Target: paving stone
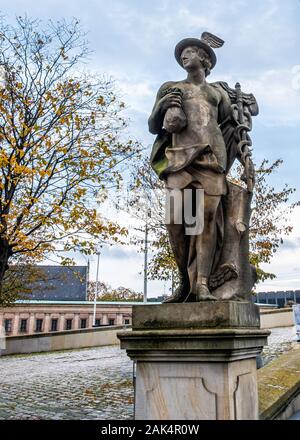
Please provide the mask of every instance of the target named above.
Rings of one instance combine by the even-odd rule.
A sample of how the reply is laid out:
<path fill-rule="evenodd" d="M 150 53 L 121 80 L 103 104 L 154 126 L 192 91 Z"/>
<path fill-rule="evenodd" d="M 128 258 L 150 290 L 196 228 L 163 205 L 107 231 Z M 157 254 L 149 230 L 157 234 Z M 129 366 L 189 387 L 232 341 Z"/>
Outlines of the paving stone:
<path fill-rule="evenodd" d="M 271 334 L 268 339 L 268 345 L 264 347 L 262 354 L 262 362 L 264 366 L 285 352 L 292 348 L 294 333 L 294 327 L 285 327 L 283 328 L 273 328 Z"/>
<path fill-rule="evenodd" d="M 121 418 L 132 419 L 133 405 L 127 401 L 127 395 L 133 395 L 132 382 L 132 363 L 127 357 L 125 352 L 120 350 L 117 346 L 113 346 L 51 353 L 2 357 L 0 361 L 1 376 L 0 391 L 0 419 L 114 419 Z"/>

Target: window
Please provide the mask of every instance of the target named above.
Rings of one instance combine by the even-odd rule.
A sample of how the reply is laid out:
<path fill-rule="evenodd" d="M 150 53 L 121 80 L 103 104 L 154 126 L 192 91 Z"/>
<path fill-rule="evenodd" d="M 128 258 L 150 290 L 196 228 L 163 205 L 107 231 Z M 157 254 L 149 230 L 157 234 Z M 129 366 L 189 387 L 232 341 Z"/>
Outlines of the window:
<path fill-rule="evenodd" d="M 81 319 L 80 326 L 80 328 L 86 328 L 87 326 L 87 319 Z"/>
<path fill-rule="evenodd" d="M 101 319 L 95 319 L 95 325 L 96 327 L 100 327 L 101 325 Z"/>
<path fill-rule="evenodd" d="M 26 332 L 27 330 L 27 319 L 21 319 L 20 324 L 20 332 Z"/>
<path fill-rule="evenodd" d="M 58 319 L 52 319 L 51 322 L 51 331 L 53 332 L 57 331 L 58 325 Z"/>
<path fill-rule="evenodd" d="M 66 322 L 66 330 L 71 330 L 72 328 L 72 319 L 67 319 Z"/>
<path fill-rule="evenodd" d="M 36 319 L 36 326 L 35 331 L 38 332 L 42 332 L 43 319 Z"/>
<path fill-rule="evenodd" d="M 109 319 L 109 325 L 111 326 L 115 325 L 115 319 Z"/>
<path fill-rule="evenodd" d="M 125 319 L 124 322 L 125 325 L 129 325 L 130 324 L 130 320 L 129 319 Z"/>
<path fill-rule="evenodd" d="M 5 331 L 6 333 L 10 333 L 12 330 L 12 319 L 5 319 L 4 325 L 5 327 Z"/>

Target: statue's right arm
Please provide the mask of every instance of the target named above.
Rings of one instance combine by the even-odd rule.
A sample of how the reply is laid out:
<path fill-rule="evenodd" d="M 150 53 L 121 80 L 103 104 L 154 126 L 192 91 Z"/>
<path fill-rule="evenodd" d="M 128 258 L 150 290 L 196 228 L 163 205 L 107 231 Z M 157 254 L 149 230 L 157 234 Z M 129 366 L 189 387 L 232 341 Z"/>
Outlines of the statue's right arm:
<path fill-rule="evenodd" d="M 148 120 L 148 124 L 150 133 L 155 134 L 159 134 L 163 127 L 164 116 L 168 107 L 173 103 L 173 105 L 180 105 L 179 99 L 175 94 L 171 93 L 166 95 L 166 90 L 176 83 L 170 81 L 163 84 L 158 91 L 153 109 L 151 114 Z"/>

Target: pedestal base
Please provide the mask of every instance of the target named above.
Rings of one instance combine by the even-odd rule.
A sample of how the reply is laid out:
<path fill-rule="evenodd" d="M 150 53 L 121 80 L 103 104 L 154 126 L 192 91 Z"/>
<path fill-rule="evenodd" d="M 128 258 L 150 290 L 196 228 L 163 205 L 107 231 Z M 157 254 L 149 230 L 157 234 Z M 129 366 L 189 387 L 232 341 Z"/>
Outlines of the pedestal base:
<path fill-rule="evenodd" d="M 258 405 L 256 371 L 256 357 L 261 351 L 269 332 L 258 328 L 257 309 L 250 303 L 239 303 L 239 308 L 243 308 L 241 315 L 244 319 L 235 319 L 228 311 L 237 307 L 231 301 L 222 303 L 200 303 L 135 306 L 133 313 L 133 331 L 118 333 L 122 348 L 126 348 L 128 355 L 137 362 L 136 374 L 135 411 L 135 419 L 152 420 L 234 420 L 243 419 L 254 420 L 258 418 Z M 218 323 L 214 319 L 214 328 L 209 328 L 208 316 L 199 319 L 204 309 L 209 307 L 212 318 L 216 316 L 213 312 L 214 306 L 216 314 L 224 316 Z M 190 315 L 193 319 L 189 322 L 184 318 L 182 328 L 176 318 L 172 321 L 168 315 L 179 308 L 182 308 L 183 317 Z M 235 320 L 235 328 L 226 328 L 226 318 L 229 323 Z M 177 328 L 172 327 L 177 320 Z M 150 320 L 153 328 L 149 329 Z M 206 325 L 201 329 L 201 324 Z M 154 317 L 157 316 L 156 324 Z"/>

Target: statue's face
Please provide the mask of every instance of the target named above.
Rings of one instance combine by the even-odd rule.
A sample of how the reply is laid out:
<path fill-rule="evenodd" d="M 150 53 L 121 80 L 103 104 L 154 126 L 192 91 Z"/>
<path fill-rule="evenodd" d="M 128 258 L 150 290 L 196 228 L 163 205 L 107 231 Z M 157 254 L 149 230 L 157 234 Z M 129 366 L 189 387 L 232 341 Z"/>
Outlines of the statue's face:
<path fill-rule="evenodd" d="M 194 70 L 196 68 L 202 67 L 202 61 L 199 56 L 198 51 L 196 47 L 189 46 L 184 49 L 181 54 L 181 59 L 183 67 L 188 71 L 190 70 Z"/>

